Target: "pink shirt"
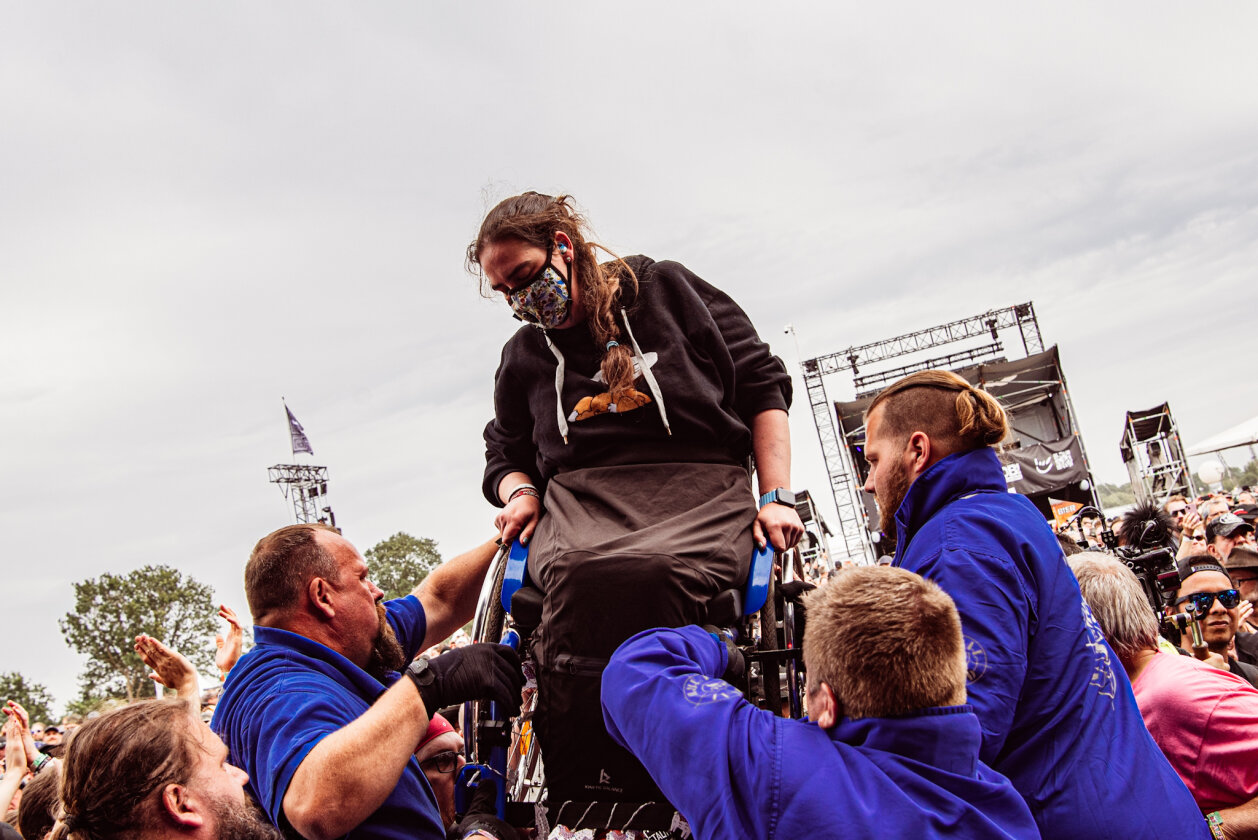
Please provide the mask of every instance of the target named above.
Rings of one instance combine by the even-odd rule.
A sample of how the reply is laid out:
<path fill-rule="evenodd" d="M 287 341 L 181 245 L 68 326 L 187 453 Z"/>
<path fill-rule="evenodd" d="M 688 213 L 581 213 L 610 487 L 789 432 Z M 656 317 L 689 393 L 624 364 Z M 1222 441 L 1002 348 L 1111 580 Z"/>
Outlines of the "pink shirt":
<path fill-rule="evenodd" d="M 1241 804 L 1258 795 L 1258 692 L 1247 681 L 1187 656 L 1161 653 L 1153 658 L 1131 686 L 1147 728 L 1204 813 Z"/>

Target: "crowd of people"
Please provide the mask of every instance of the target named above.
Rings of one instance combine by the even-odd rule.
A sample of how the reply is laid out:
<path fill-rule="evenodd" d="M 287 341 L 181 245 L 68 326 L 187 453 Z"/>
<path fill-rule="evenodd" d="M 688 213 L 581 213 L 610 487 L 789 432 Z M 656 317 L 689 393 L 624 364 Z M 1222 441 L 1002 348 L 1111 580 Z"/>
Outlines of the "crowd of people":
<path fill-rule="evenodd" d="M 607 667 L 600 704 L 609 737 L 639 760 L 697 837 L 851 836 L 1110 837 L 1258 836 L 1258 689 L 1252 684 L 1252 598 L 1258 597 L 1258 548 L 1245 492 L 1195 500 L 1208 541 L 1195 551 L 1193 505 L 1172 497 L 1157 516 L 1178 562 L 1179 584 L 1165 612 L 1190 616 L 1201 636 L 1168 638 L 1135 572 L 1111 553 L 1071 550 L 1068 567 L 1054 535 L 1027 500 L 1005 491 L 991 443 L 1003 436 L 1003 416 L 984 394 L 946 374 L 931 372 L 887 390 L 868 415 L 869 484 L 898 539 L 893 565 L 843 569 L 805 598 L 808 720 L 789 720 L 756 708 L 728 683 L 743 662 L 729 641 L 700 627 L 643 630 L 618 648 Z M 136 637 L 136 650 L 175 697 L 142 702 L 58 726 L 32 722 L 13 701 L 5 707 L 5 770 L 0 797 L 13 805 L 8 821 L 24 838 L 191 837 L 519 837 L 494 815 L 487 783 L 462 816 L 454 810 L 454 778 L 464 761 L 462 736 L 446 717 L 464 700 L 489 698 L 516 709 L 524 681 L 514 651 L 495 644 L 436 645 L 466 623 L 497 544 L 484 543 L 442 565 L 409 596 L 384 603 L 360 553 L 334 529 L 298 524 L 270 534 L 255 546 L 244 572 L 256 645 L 241 656 L 241 622 L 225 608 L 230 631 L 216 643 L 226 682 L 219 697 L 203 695 L 189 660 L 149 636 Z M 1121 535 L 1137 522 L 1131 514 L 1114 524 Z"/>
<path fill-rule="evenodd" d="M 486 428 L 485 498 L 500 508 L 493 538 L 438 566 L 406 596 L 386 601 L 361 553 L 337 529 L 311 523 L 283 527 L 257 541 L 243 569 L 255 645 L 243 652 L 241 620 L 223 608 L 229 631 L 216 642 L 222 689 L 204 695 L 188 658 L 148 635 L 134 641 L 154 680 L 175 694 L 94 715 L 60 745 L 61 727 L 33 724 L 19 704 L 7 704 L 1 798 L 26 840 L 105 840 L 115 838 L 485 838 L 511 840 L 528 834 L 495 808 L 500 779 L 484 775 L 460 813 L 454 781 L 466 758 L 456 719 L 465 701 L 490 701 L 512 718 L 530 692 L 550 803 L 666 803 L 678 813 L 669 836 L 709 838 L 791 837 L 1258 838 L 1258 741 L 1251 732 L 1258 706 L 1258 570 L 1252 494 L 1172 499 L 1109 524 L 1119 541 L 1139 552 L 1163 541 L 1171 571 L 1150 585 L 1148 569 L 1100 552 L 1102 522 L 1084 520 L 1076 540 L 1052 531 L 1030 499 L 1009 492 L 994 446 L 1009 436 L 1007 415 L 989 394 L 948 371 L 915 372 L 880 392 L 866 412 L 867 490 L 876 497 L 889 554 L 882 565 L 835 569 L 813 541 L 805 542 L 800 616 L 807 716 L 791 720 L 754 705 L 737 689 L 748 666 L 742 649 L 708 620 L 709 604 L 746 580 L 753 547 L 790 550 L 806 535 L 790 488 L 790 377 L 734 301 L 678 263 L 635 256 L 598 263 L 594 239 L 569 198 L 525 192 L 494 207 L 468 250 L 468 264 L 525 325 L 507 342 L 494 384 L 495 416 Z M 472 617 L 494 557 L 511 540 L 530 547 L 529 579 L 541 593 L 540 617 L 523 653 L 532 665 L 528 682 L 515 649 L 458 636 Z M 556 825 L 551 838 L 593 837 L 593 830 Z"/>

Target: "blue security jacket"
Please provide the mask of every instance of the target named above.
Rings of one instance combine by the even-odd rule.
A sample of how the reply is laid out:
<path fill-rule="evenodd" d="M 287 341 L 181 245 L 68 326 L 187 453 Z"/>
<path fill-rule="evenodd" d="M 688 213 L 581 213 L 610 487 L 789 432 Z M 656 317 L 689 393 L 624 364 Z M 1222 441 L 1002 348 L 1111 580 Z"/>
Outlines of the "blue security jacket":
<path fill-rule="evenodd" d="M 735 688 L 715 677 L 727 668 L 726 647 L 698 627 L 649 631 L 634 636 L 617 650 L 603 676 L 602 705 L 609 733 L 643 762 L 666 796 L 688 820 L 698 840 L 750 840 L 754 838 L 926 838 L 944 836 L 971 838 L 1039 838 L 1029 810 L 1007 780 L 978 761 L 979 725 L 969 706 L 930 709 L 912 717 L 843 720 L 828 732 L 809 722 L 779 718 L 748 703 Z"/>
<path fill-rule="evenodd" d="M 387 687 L 340 654 L 301 635 L 274 628 L 255 627 L 256 646 L 243 656 L 230 672 L 210 726 L 228 745 L 232 762 L 247 772 L 250 778 L 247 788 L 276 826 L 288 827 L 282 815 L 282 801 L 295 771 L 311 750 L 325 737 L 360 717 Z M 441 840 L 445 834 L 435 797 L 415 758 L 411 757 L 390 797 L 361 825 L 346 836 L 352 838 L 422 838 Z M 427 630 L 423 608 L 413 595 L 398 600 L 386 602 L 387 617 L 409 659 L 418 651 Z M 386 680 L 389 685 L 401 675 L 391 673 Z"/>
<path fill-rule="evenodd" d="M 953 598 L 961 616 L 967 649 L 968 697 L 982 726 L 982 759 L 1008 777 L 1027 800 L 1045 838 L 1186 838 L 1210 836 L 1199 810 L 1145 728 L 1124 671 L 1084 602 L 1055 537 L 1029 499 L 1008 492 L 999 460 L 990 448 L 945 457 L 916 479 L 896 514 L 897 550 L 895 564 L 937 582 Z"/>

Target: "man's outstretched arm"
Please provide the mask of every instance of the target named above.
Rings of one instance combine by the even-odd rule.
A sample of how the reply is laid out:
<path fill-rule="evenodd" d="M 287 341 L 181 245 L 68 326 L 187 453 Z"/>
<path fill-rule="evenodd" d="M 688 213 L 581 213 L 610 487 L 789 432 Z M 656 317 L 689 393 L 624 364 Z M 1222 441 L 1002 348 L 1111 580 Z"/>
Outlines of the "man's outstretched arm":
<path fill-rule="evenodd" d="M 424 650 L 445 639 L 473 618 L 482 583 L 491 563 L 499 548 L 496 540 L 491 540 L 441 564 L 428 575 L 411 594 L 416 596 L 424 608 L 427 626 L 425 638 L 418 650 Z"/>
<path fill-rule="evenodd" d="M 393 791 L 436 710 L 462 701 L 484 699 L 496 701 L 511 714 L 517 713 L 524 679 L 516 652 L 503 645 L 478 644 L 451 651 L 428 662 L 421 689 L 413 678 L 403 677 L 381 695 L 369 709 L 347 725 L 323 737 L 304 758 L 292 776 L 282 802 L 283 815 L 298 832 L 310 840 L 333 840 L 358 826 L 380 807 Z"/>

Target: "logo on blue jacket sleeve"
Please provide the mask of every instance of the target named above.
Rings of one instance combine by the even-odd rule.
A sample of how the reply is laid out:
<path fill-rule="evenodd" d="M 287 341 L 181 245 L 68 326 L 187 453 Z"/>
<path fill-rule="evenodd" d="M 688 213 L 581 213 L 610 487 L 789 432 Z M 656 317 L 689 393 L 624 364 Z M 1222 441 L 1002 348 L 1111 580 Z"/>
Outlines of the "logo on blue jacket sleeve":
<path fill-rule="evenodd" d="M 1086 647 L 1091 653 L 1093 658 L 1093 669 L 1089 684 L 1101 695 L 1113 699 L 1116 695 L 1116 680 L 1110 657 L 1110 649 L 1098 624 L 1092 614 L 1086 602 L 1082 602 L 1084 628 L 1087 636 Z"/>
<path fill-rule="evenodd" d="M 988 661 L 985 650 L 979 642 L 969 637 L 964 637 L 965 644 L 967 681 L 971 683 L 977 682 L 987 673 Z"/>
<path fill-rule="evenodd" d="M 687 677 L 683 685 L 683 692 L 687 701 L 694 705 L 699 705 L 737 698 L 741 698 L 741 693 L 731 685 L 719 679 L 704 677 L 695 673 Z"/>

